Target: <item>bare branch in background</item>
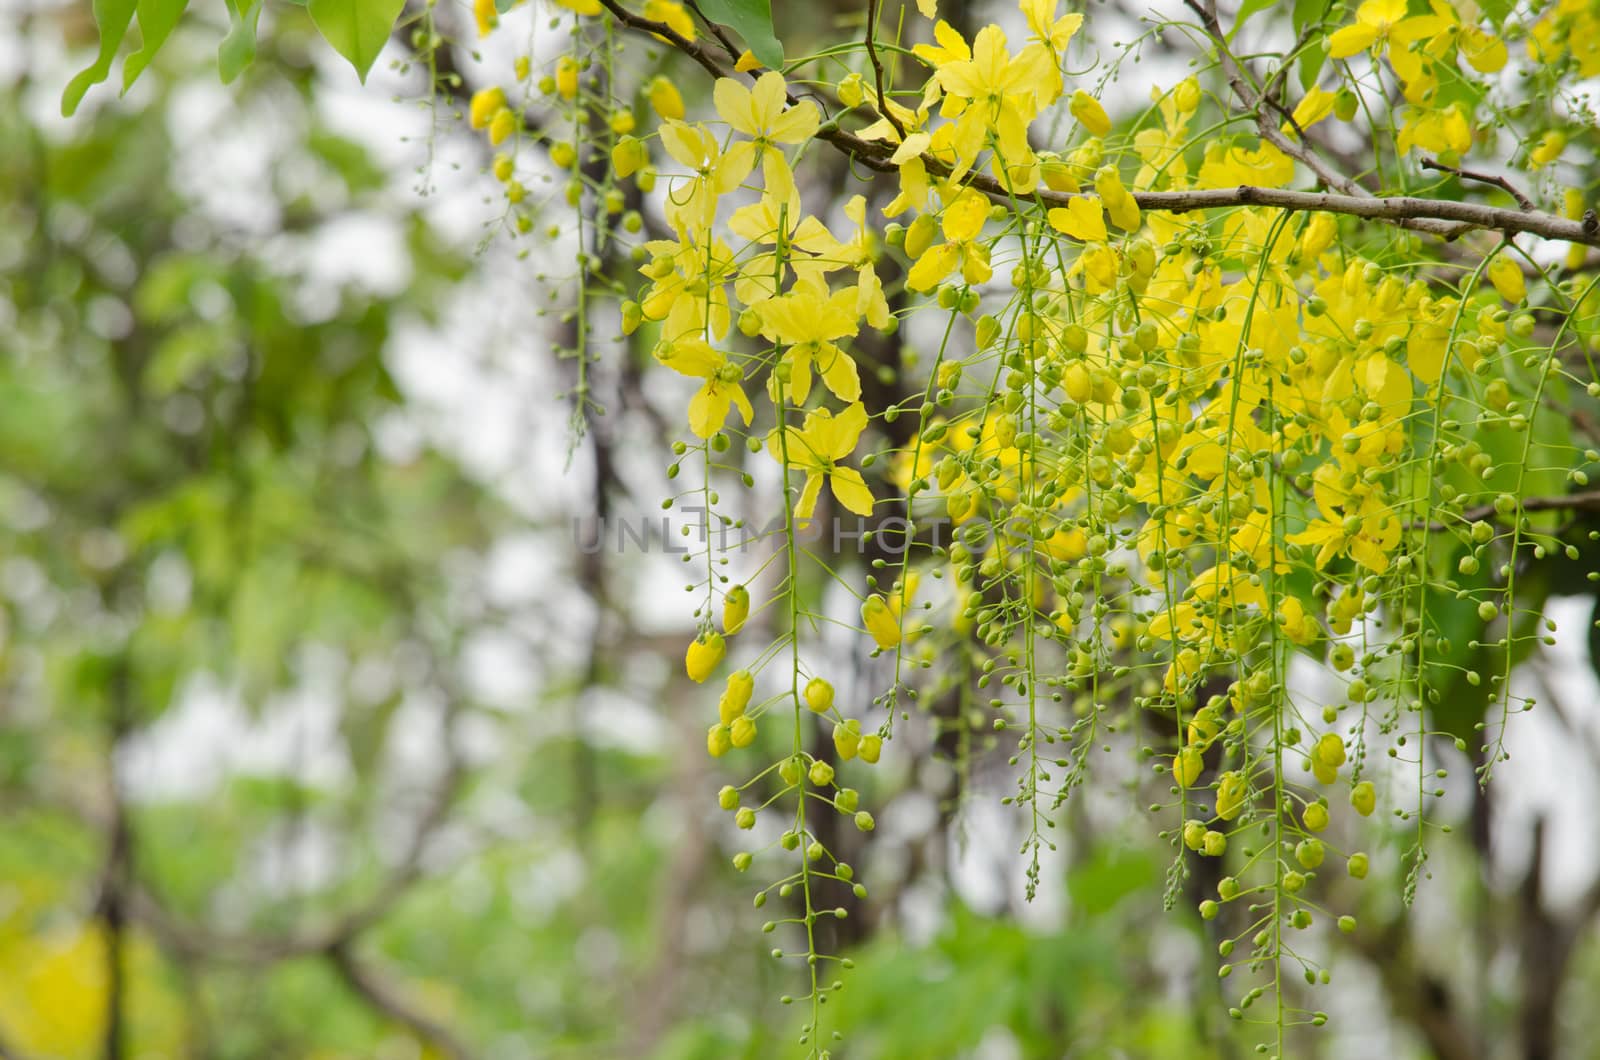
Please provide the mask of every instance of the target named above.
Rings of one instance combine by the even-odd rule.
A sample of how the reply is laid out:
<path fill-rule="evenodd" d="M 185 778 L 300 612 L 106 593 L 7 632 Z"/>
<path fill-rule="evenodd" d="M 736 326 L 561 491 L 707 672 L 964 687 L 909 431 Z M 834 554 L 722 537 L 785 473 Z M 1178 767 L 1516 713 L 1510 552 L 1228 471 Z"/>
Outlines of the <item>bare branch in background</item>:
<path fill-rule="evenodd" d="M 421 1010 L 415 1002 L 404 996 L 400 989 L 382 975 L 375 967 L 357 958 L 350 943 L 342 942 L 327 950 L 328 961 L 349 987 L 387 1017 L 411 1030 L 451 1060 L 469 1060 L 473 1055 L 453 1031 Z"/>

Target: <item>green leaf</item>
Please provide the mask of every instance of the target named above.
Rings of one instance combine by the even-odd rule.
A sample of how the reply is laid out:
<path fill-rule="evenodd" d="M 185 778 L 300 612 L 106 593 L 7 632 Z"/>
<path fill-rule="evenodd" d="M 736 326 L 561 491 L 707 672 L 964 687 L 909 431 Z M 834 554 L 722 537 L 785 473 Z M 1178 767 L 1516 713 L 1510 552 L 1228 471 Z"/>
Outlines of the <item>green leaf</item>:
<path fill-rule="evenodd" d="M 188 0 L 137 0 L 136 12 L 143 43 L 140 49 L 128 57 L 124 64 L 123 75 L 123 94 L 127 92 L 164 44 L 177 24 L 187 5 Z"/>
<path fill-rule="evenodd" d="M 74 113 L 89 88 L 106 79 L 112 62 L 134 15 L 136 0 L 93 0 L 92 11 L 101 36 L 98 55 L 92 64 L 72 78 L 64 90 L 61 107 L 62 116 L 70 117 Z"/>
<path fill-rule="evenodd" d="M 254 60 L 256 47 L 256 29 L 264 0 L 255 0 L 246 7 L 241 6 L 240 0 L 226 0 L 230 18 L 230 29 L 219 47 L 218 55 L 219 73 L 224 83 L 230 83 Z"/>
<path fill-rule="evenodd" d="M 1261 11 L 1277 5 L 1278 0 L 1243 0 L 1234 19 L 1233 26 L 1226 35 L 1230 42 L 1249 17 Z"/>
<path fill-rule="evenodd" d="M 1325 64 L 1328 52 L 1325 45 L 1319 38 L 1308 43 L 1301 53 L 1299 59 L 1299 79 L 1303 90 L 1308 91 L 1316 84 L 1321 70 Z"/>
<path fill-rule="evenodd" d="M 330 45 L 350 62 L 363 82 L 386 42 L 404 6 L 404 0 L 310 0 L 308 10 L 315 25 Z"/>
<path fill-rule="evenodd" d="M 728 26 L 738 33 L 755 56 L 763 65 L 775 70 L 781 68 L 784 57 L 783 48 L 773 31 L 770 0 L 699 0 L 698 6 L 709 20 Z"/>

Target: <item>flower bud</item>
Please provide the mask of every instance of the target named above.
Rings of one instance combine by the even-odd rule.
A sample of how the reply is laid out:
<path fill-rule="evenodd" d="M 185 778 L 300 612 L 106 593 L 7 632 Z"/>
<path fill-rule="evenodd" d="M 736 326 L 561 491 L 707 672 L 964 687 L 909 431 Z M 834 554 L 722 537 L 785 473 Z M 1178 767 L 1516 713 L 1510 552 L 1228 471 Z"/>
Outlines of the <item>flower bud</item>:
<path fill-rule="evenodd" d="M 724 691 L 719 701 L 719 715 L 723 724 L 731 725 L 735 719 L 742 715 L 753 693 L 754 681 L 749 671 L 741 669 L 729 675 Z"/>
<path fill-rule="evenodd" d="M 1176 86 L 1173 92 L 1174 103 L 1180 113 L 1190 113 L 1197 109 L 1201 98 L 1201 91 L 1197 79 L 1191 76 Z"/>
<path fill-rule="evenodd" d="M 873 816 L 867 811 L 862 810 L 855 813 L 854 822 L 859 831 L 866 832 L 871 832 L 875 827 L 875 822 Z"/>
<path fill-rule="evenodd" d="M 725 595 L 722 618 L 725 633 L 730 636 L 739 632 L 748 616 L 750 604 L 750 596 L 747 588 L 742 583 L 729 589 Z"/>
<path fill-rule="evenodd" d="M 503 90 L 497 86 L 481 89 L 472 95 L 469 106 L 469 123 L 472 129 L 483 129 L 487 127 L 498 112 L 508 104 Z"/>
<path fill-rule="evenodd" d="M 1172 758 L 1172 774 L 1179 786 L 1185 788 L 1193 786 L 1203 769 L 1203 759 L 1199 750 L 1192 747 L 1185 747 Z"/>
<path fill-rule="evenodd" d="M 739 809 L 735 817 L 735 823 L 740 829 L 749 830 L 753 828 L 756 822 L 756 811 L 749 807 L 744 807 Z"/>
<path fill-rule="evenodd" d="M 861 105 L 865 97 L 864 79 L 860 73 L 852 73 L 837 84 L 837 93 L 841 103 L 848 108 L 853 108 Z"/>
<path fill-rule="evenodd" d="M 876 734 L 870 734 L 861 737 L 858 748 L 858 754 L 861 760 L 869 764 L 876 764 L 880 759 L 882 744 L 882 738 Z"/>
<path fill-rule="evenodd" d="M 1224 820 L 1232 820 L 1240 812 L 1247 790 L 1247 786 L 1241 773 L 1237 771 L 1227 771 L 1219 777 L 1217 789 L 1216 810 L 1218 817 Z"/>
<path fill-rule="evenodd" d="M 713 757 L 720 757 L 732 747 L 730 731 L 728 725 L 716 724 L 709 728 L 707 736 L 707 751 Z"/>
<path fill-rule="evenodd" d="M 720 790 L 718 796 L 719 805 L 723 810 L 732 811 L 739 808 L 740 797 L 737 789 L 730 785 L 725 785 Z"/>
<path fill-rule="evenodd" d="M 804 690 L 804 697 L 809 710 L 820 715 L 832 708 L 834 701 L 834 691 L 830 683 L 819 676 L 811 678 Z"/>
<path fill-rule="evenodd" d="M 577 95 L 579 68 L 577 60 L 569 55 L 563 55 L 558 59 L 555 76 L 557 93 L 564 99 L 573 99 Z"/>
<path fill-rule="evenodd" d="M 862 604 L 861 613 L 865 628 L 873 637 L 879 648 L 886 649 L 894 647 L 900 643 L 902 635 L 898 619 L 890 610 L 884 598 L 879 594 L 873 594 Z"/>
<path fill-rule="evenodd" d="M 1327 766 L 1336 768 L 1344 764 L 1346 760 L 1346 749 L 1342 739 L 1337 733 L 1327 733 L 1320 737 L 1313 750 L 1313 758 Z"/>
<path fill-rule="evenodd" d="M 808 772 L 808 777 L 813 786 L 824 787 L 832 782 L 834 775 L 834 768 L 825 761 L 818 759 L 813 762 Z"/>
<path fill-rule="evenodd" d="M 742 749 L 754 742 L 757 732 L 756 722 L 747 715 L 741 715 L 730 724 L 730 739 L 733 747 Z"/>
<path fill-rule="evenodd" d="M 849 760 L 857 756 L 861 738 L 859 731 L 859 722 L 853 718 L 844 723 L 835 725 L 832 734 L 833 741 L 837 752 L 841 760 Z"/>
<path fill-rule="evenodd" d="M 651 80 L 646 90 L 648 100 L 652 108 L 661 119 L 668 120 L 682 119 L 685 113 L 683 99 L 675 86 L 666 76 L 657 76 Z"/>
<path fill-rule="evenodd" d="M 1369 816 L 1373 813 L 1376 804 L 1375 787 L 1371 781 L 1362 781 L 1352 788 L 1350 799 L 1352 807 L 1363 817 Z"/>
<path fill-rule="evenodd" d="M 1085 91 L 1077 90 L 1069 100 L 1069 109 L 1073 117 L 1094 136 L 1103 136 L 1111 130 L 1112 124 L 1102 105 Z"/>
<path fill-rule="evenodd" d="M 488 137 L 491 144 L 497 146 L 505 141 L 514 133 L 517 123 L 516 115 L 509 107 L 501 106 L 494 114 L 489 123 L 488 130 Z"/>
<path fill-rule="evenodd" d="M 724 656 L 726 647 L 723 635 L 713 632 L 699 635 L 689 646 L 686 652 L 685 662 L 686 672 L 690 679 L 698 683 L 703 683 L 713 672 Z"/>

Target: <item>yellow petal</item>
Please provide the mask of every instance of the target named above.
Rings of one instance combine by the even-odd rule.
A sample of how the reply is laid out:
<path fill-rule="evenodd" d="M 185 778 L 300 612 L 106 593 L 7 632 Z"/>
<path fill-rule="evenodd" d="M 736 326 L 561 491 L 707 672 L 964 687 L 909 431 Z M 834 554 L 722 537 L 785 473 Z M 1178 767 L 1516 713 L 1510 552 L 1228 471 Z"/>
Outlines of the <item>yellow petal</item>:
<path fill-rule="evenodd" d="M 1102 214 L 1101 201 L 1097 198 L 1080 197 L 1072 199 L 1065 208 L 1050 209 L 1047 219 L 1053 228 L 1076 239 L 1091 242 L 1103 242 L 1109 237 Z"/>
<path fill-rule="evenodd" d="M 859 471 L 846 467 L 835 467 L 829 474 L 830 483 L 834 496 L 845 508 L 858 515 L 866 516 L 871 514 L 874 502 L 873 495 L 865 483 Z"/>
<path fill-rule="evenodd" d="M 1336 59 L 1350 57 L 1370 47 L 1378 39 L 1378 32 L 1375 27 L 1364 22 L 1359 22 L 1336 31 L 1328 40 L 1329 56 Z"/>
<path fill-rule="evenodd" d="M 916 260 L 907 276 L 906 286 L 912 290 L 923 292 L 930 291 L 947 277 L 955 268 L 959 258 L 959 248 L 952 244 L 944 243 L 932 248 Z"/>

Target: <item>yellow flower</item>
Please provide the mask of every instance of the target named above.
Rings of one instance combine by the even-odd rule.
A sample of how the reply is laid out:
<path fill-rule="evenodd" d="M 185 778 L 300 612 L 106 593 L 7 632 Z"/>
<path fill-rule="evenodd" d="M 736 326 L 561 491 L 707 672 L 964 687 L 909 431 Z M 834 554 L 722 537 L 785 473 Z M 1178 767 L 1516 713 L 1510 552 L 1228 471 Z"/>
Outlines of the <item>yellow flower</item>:
<path fill-rule="evenodd" d="M 713 99 L 718 115 L 735 131 L 752 139 L 734 144 L 726 151 L 730 166 L 744 169 L 740 179 L 753 168 L 758 157 L 762 160 L 770 191 L 780 194 L 792 178 L 787 179 L 787 164 L 772 145 L 804 143 L 820 126 L 820 114 L 814 103 L 806 99 L 792 107 L 788 106 L 786 82 L 778 72 L 769 72 L 759 77 L 752 89 L 731 78 L 719 78 L 713 88 Z M 782 172 L 773 172 L 781 166 Z"/>
<path fill-rule="evenodd" d="M 1199 188 L 1235 187 L 1246 184 L 1263 187 L 1280 187 L 1289 183 L 1294 175 L 1294 161 L 1273 145 L 1262 142 L 1254 152 L 1237 146 L 1212 145 L 1206 152 L 1206 158 L 1197 175 L 1195 186 Z"/>
<path fill-rule="evenodd" d="M 743 377 L 742 368 L 728 361 L 725 354 L 699 339 L 686 338 L 656 347 L 654 355 L 660 363 L 686 376 L 704 379 L 704 383 L 691 400 L 688 413 L 691 430 L 699 437 L 708 438 L 721 429 L 731 407 L 737 408 L 747 426 L 753 418 L 753 409 L 740 384 Z M 727 632 L 737 632 L 736 627 Z"/>
<path fill-rule="evenodd" d="M 946 242 L 929 248 L 919 255 L 909 271 L 906 282 L 908 288 L 922 292 L 930 291 L 945 279 L 958 265 L 962 266 L 964 280 L 971 284 L 984 283 L 992 275 L 987 247 L 975 242 L 989 217 L 989 202 L 981 192 L 968 188 L 945 209 L 940 223 Z"/>
<path fill-rule="evenodd" d="M 811 391 L 813 366 L 829 391 L 842 401 L 853 402 L 861 395 L 860 380 L 855 362 L 834 341 L 858 332 L 854 291 L 847 290 L 830 294 L 811 286 L 804 286 L 787 295 L 768 300 L 759 309 L 761 332 L 769 340 L 789 345 L 769 380 L 769 391 L 776 395 L 787 374 L 787 395 L 796 404 L 803 404 Z"/>
<path fill-rule="evenodd" d="M 781 462 L 787 454 L 789 465 L 805 471 L 804 484 L 794 510 L 798 518 L 807 519 L 814 511 L 824 479 L 828 481 L 834 496 L 845 508 L 858 515 L 870 515 L 874 500 L 859 471 L 837 463 L 853 452 L 868 419 L 862 403 L 854 402 L 835 417 L 826 409 L 817 409 L 807 414 L 803 427 L 785 426 L 782 436 L 774 430 L 768 438 L 768 451 Z"/>
<path fill-rule="evenodd" d="M 1358 503 L 1352 513 L 1344 516 L 1325 510 L 1322 517 L 1312 521 L 1304 532 L 1288 535 L 1287 540 L 1295 544 L 1320 546 L 1315 561 L 1316 567 L 1321 570 L 1336 555 L 1346 553 L 1358 564 L 1378 574 L 1384 573 L 1390 566 L 1390 556 L 1399 544 L 1401 533 L 1400 518 L 1376 497 L 1369 494 Z"/>
<path fill-rule="evenodd" d="M 700 634 L 688 647 L 685 658 L 686 674 L 695 682 L 702 683 L 710 676 L 724 656 L 726 647 L 722 634 L 711 632 Z"/>
<path fill-rule="evenodd" d="M 1471 147 L 1472 141 L 1471 128 L 1459 105 L 1452 105 L 1448 109 L 1440 110 L 1412 107 L 1408 108 L 1406 120 L 1397 139 L 1397 148 L 1403 153 L 1415 148 L 1442 154 L 1464 155 Z"/>
<path fill-rule="evenodd" d="M 598 16 L 601 12 L 601 5 L 599 0 L 553 0 L 558 6 L 570 10 L 580 15 L 589 16 Z"/>
<path fill-rule="evenodd" d="M 1329 57 L 1337 59 L 1346 58 L 1386 40 L 1392 28 L 1407 16 L 1407 0 L 1365 0 L 1357 10 L 1357 21 L 1331 35 L 1328 43 Z"/>
<path fill-rule="evenodd" d="M 742 168 L 724 155 L 715 137 L 703 126 L 668 120 L 659 129 L 660 140 L 670 157 L 696 173 L 686 192 L 675 189 L 667 197 L 665 209 L 668 220 L 682 234 L 708 231 L 714 219 L 718 197 L 738 188 L 749 171 L 748 164 Z"/>
<path fill-rule="evenodd" d="M 808 709 L 817 714 L 824 714 L 833 707 L 834 699 L 834 689 L 828 681 L 819 676 L 811 678 L 804 690 L 804 696 Z"/>
<path fill-rule="evenodd" d="M 1019 0 L 1019 8 L 1032 32 L 1041 43 L 1058 53 L 1064 50 L 1084 21 L 1083 16 L 1077 13 L 1069 13 L 1058 18 L 1055 14 L 1059 0 Z"/>
<path fill-rule="evenodd" d="M 1028 123 L 1036 116 L 1038 95 L 1048 90 L 1051 69 L 1047 54 L 1037 49 L 1014 58 L 1008 54 L 1004 32 L 998 26 L 989 25 L 980 30 L 973 43 L 971 58 L 945 62 L 937 67 L 935 77 L 942 90 L 963 102 L 953 139 L 956 156 L 951 179 L 963 177 L 992 138 L 1004 166 L 1027 166 L 1035 161 L 1027 136 Z"/>

